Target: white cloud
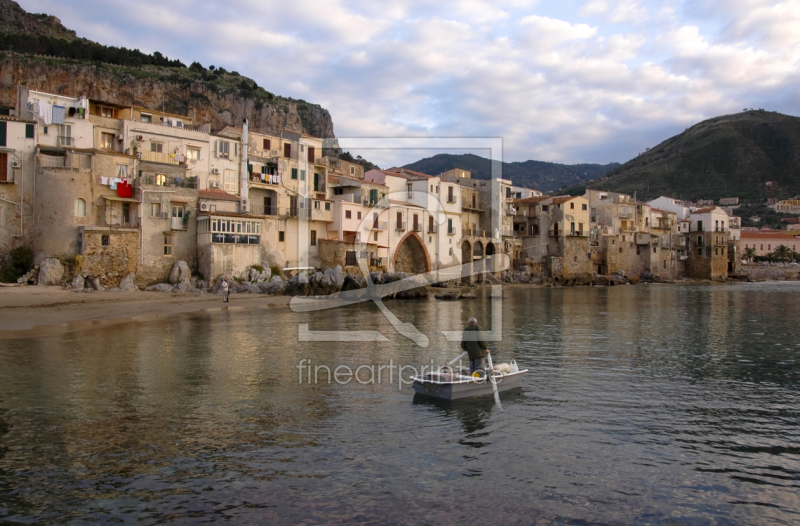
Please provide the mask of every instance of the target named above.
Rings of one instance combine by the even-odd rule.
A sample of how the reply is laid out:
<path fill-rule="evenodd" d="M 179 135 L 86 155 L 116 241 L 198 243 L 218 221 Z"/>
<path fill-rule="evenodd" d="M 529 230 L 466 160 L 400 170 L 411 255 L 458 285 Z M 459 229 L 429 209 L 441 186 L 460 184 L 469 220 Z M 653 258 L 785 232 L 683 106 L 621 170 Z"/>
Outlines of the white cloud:
<path fill-rule="evenodd" d="M 588 17 L 593 16 L 602 15 L 608 12 L 609 8 L 609 4 L 608 0 L 590 0 L 580 8 L 580 12 L 581 16 Z"/>

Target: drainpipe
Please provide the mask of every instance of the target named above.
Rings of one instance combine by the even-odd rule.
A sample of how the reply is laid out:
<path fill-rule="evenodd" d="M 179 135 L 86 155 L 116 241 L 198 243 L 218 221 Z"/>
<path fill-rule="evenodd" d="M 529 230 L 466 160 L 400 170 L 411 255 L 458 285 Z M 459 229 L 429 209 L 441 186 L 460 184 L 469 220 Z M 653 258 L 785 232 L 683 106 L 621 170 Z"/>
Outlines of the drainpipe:
<path fill-rule="evenodd" d="M 240 206 L 240 212 L 245 213 L 249 211 L 248 190 L 248 142 L 249 128 L 247 119 L 243 119 L 242 130 L 241 152 L 240 186 L 241 190 L 240 195 L 241 199 Z"/>

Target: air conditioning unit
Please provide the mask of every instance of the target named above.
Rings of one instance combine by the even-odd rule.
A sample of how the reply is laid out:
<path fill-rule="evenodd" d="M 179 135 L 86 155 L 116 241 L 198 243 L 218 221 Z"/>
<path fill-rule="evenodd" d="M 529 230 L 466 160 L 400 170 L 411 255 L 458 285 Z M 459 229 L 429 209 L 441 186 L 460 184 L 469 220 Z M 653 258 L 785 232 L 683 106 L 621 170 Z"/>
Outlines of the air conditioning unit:
<path fill-rule="evenodd" d="M 200 204 L 200 210 L 203 211 L 208 211 L 210 207 L 208 203 L 206 202 L 204 202 Z"/>
<path fill-rule="evenodd" d="M 141 135 L 137 135 L 136 138 L 137 141 L 141 141 L 143 140 L 143 136 Z"/>
<path fill-rule="evenodd" d="M 249 203 L 248 199 L 243 199 L 242 198 L 241 203 L 244 206 L 248 206 L 249 204 Z"/>
<path fill-rule="evenodd" d="M 11 163 L 11 167 L 14 168 L 20 168 L 21 166 L 21 162 L 19 161 L 12 161 Z"/>
<path fill-rule="evenodd" d="M 161 217 L 163 219 L 169 219 L 170 217 L 170 212 L 162 212 Z"/>
<path fill-rule="evenodd" d="M 241 205 L 241 211 L 242 213 L 246 213 L 249 212 L 249 204 L 244 202 L 242 202 Z"/>
<path fill-rule="evenodd" d="M 122 134 L 118 134 L 117 137 L 118 140 L 122 140 L 124 139 L 124 135 Z"/>
<path fill-rule="evenodd" d="M 214 174 L 219 174 L 219 168 L 213 167 L 212 166 L 210 174 L 211 173 Z"/>
<path fill-rule="evenodd" d="M 220 183 L 216 181 L 211 181 L 209 186 L 211 187 L 209 188 L 218 188 L 220 187 Z"/>

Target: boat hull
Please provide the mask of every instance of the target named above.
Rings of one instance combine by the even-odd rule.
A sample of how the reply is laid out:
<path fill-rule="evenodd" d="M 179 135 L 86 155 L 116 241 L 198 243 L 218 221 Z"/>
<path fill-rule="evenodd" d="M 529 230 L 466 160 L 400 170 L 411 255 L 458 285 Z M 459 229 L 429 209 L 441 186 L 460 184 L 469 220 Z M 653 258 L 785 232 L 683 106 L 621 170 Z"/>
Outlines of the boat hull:
<path fill-rule="evenodd" d="M 414 377 L 413 387 L 416 392 L 423 395 L 449 400 L 455 400 L 474 397 L 493 395 L 493 388 L 490 379 L 479 380 L 475 378 L 465 377 L 457 381 L 440 381 L 435 379 Z M 502 392 L 519 387 L 522 379 L 527 370 L 517 372 L 496 377 L 498 392 Z"/>

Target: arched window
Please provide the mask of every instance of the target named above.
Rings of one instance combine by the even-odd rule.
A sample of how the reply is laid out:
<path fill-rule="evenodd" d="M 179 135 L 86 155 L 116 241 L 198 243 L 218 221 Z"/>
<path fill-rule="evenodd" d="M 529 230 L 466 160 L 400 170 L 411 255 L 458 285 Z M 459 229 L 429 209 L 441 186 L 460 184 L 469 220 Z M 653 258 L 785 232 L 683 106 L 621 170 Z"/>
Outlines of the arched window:
<path fill-rule="evenodd" d="M 81 198 L 77 198 L 75 201 L 74 210 L 74 215 L 77 217 L 86 217 L 86 205 L 85 201 Z"/>
<path fill-rule="evenodd" d="M 164 174 L 157 174 L 156 179 L 156 185 L 166 185 L 166 175 Z"/>

